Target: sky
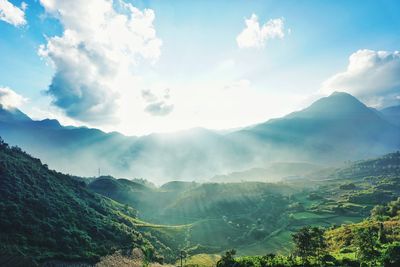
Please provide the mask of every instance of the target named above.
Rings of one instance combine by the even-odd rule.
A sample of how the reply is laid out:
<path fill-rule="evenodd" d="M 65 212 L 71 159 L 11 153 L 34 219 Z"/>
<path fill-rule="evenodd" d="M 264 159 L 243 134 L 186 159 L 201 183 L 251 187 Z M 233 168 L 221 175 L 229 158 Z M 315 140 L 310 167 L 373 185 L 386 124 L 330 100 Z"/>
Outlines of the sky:
<path fill-rule="evenodd" d="M 6 108 L 19 108 L 34 119 L 55 118 L 68 125 L 96 127 L 106 131 L 118 131 L 127 135 L 141 135 L 157 132 L 168 132 L 197 127 L 224 129 L 246 126 L 284 115 L 307 106 L 313 101 L 334 91 L 345 91 L 357 97 L 366 104 L 377 109 L 400 104 L 400 2 L 396 0 L 389 1 L 325 0 L 292 1 L 220 0 L 167 1 L 91 0 L 34 0 L 30 1 L 0 0 L 0 103 Z"/>

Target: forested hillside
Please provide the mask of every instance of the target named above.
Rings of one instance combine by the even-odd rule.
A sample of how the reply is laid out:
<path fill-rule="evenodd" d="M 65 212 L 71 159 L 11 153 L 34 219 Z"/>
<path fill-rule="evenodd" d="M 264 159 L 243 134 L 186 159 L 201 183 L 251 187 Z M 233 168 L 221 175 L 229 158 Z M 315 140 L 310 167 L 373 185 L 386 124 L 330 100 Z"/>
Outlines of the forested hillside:
<path fill-rule="evenodd" d="M 33 158 L 17 147 L 10 147 L 1 139 L 0 147 L 0 266 L 27 266 L 55 260 L 94 262 L 98 261 L 100 257 L 112 253 L 117 250 L 130 250 L 134 248 L 139 248 L 143 250 L 151 261 L 163 261 L 163 257 L 171 257 L 173 252 L 149 233 L 144 234 L 140 233 L 136 216 L 136 210 L 91 192 L 86 189 L 85 183 L 70 176 L 51 170 L 38 159 Z"/>

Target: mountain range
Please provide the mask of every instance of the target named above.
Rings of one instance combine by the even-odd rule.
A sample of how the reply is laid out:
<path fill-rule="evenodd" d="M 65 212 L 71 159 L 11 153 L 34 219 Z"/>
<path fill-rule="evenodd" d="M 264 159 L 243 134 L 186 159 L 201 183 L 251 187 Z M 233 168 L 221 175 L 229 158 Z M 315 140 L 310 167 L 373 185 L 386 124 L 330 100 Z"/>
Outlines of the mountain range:
<path fill-rule="evenodd" d="M 399 149 L 400 145 L 399 106 L 381 110 L 372 110 L 350 94 L 338 92 L 318 100 L 306 108 L 283 117 L 241 129 L 225 132 L 219 132 L 201 128 L 197 128 L 170 134 L 153 134 L 139 137 L 125 136 L 116 132 L 106 133 L 100 130 L 83 127 L 62 126 L 57 120 L 33 120 L 18 109 L 0 109 L 0 134 L 8 143 L 19 146 L 33 155 L 39 157 L 52 168 L 71 174 L 89 177 L 97 175 L 99 167 L 102 174 L 110 174 L 121 177 L 143 177 L 158 183 L 170 180 L 204 180 L 219 175 L 256 168 L 263 168 L 269 164 L 279 162 L 307 163 L 328 165 L 340 163 L 344 161 L 372 157 Z"/>

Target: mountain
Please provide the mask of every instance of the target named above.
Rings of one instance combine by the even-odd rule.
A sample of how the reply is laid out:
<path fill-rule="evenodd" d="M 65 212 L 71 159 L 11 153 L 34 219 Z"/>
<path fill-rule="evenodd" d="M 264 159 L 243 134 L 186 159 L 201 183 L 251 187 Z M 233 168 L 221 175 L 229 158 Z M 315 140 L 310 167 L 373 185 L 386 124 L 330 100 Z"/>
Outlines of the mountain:
<path fill-rule="evenodd" d="M 31 121 L 31 119 L 25 114 L 18 109 L 17 108 L 7 109 L 3 108 L 1 104 L 0 105 L 0 121 L 5 122 L 13 121 L 16 122 L 22 122 Z"/>
<path fill-rule="evenodd" d="M 148 233 L 143 234 L 137 225 L 136 212 L 133 208 L 124 206 L 109 199 L 93 193 L 86 188 L 86 184 L 70 176 L 51 170 L 39 160 L 30 156 L 17 147 L 10 147 L 1 140 L 0 147 L 0 266 L 33 266 L 54 260 L 94 262 L 99 260 L 100 256 L 110 254 L 119 249 L 125 250 L 135 248 L 140 248 L 150 256 L 149 260 L 163 261 L 161 255 L 167 256 L 172 253 L 169 248 Z"/>
<path fill-rule="evenodd" d="M 126 137 L 118 133 L 106 133 L 97 129 L 82 127 L 63 126 L 56 120 L 45 119 L 40 121 L 32 120 L 18 109 L 8 110 L 0 108 L 0 135 L 11 144 L 19 146 L 33 155 L 39 157 L 47 163 L 51 167 L 64 172 L 77 174 L 85 176 L 92 176 L 97 172 L 99 167 L 103 167 L 104 170 L 115 170 L 108 166 L 114 165 L 119 167 L 117 163 L 113 161 L 136 137 Z"/>
<path fill-rule="evenodd" d="M 400 126 L 400 105 L 398 106 L 393 106 L 385 108 L 381 110 L 380 111 L 381 115 L 382 113 L 384 117 L 385 118 L 390 122 L 395 125 Z"/>
<path fill-rule="evenodd" d="M 99 130 L 82 127 L 64 127 L 55 120 L 34 121 L 18 110 L 11 111 L 0 108 L 0 134 L 12 144 L 18 145 L 43 160 L 51 167 L 67 173 L 89 177 L 97 175 L 99 167 L 102 174 L 110 174 L 120 177 L 129 177 L 146 178 L 159 184 L 171 180 L 207 180 L 221 173 L 240 172 L 255 168 L 266 169 L 271 162 L 309 162 L 315 164 L 337 164 L 347 160 L 353 160 L 380 155 L 400 148 L 400 128 L 387 121 L 378 111 L 373 111 L 351 95 L 344 93 L 334 93 L 315 102 L 307 108 L 280 118 L 244 128 L 225 132 L 219 132 L 198 128 L 170 134 L 154 134 L 138 137 L 130 137 L 115 133 L 106 133 Z"/>
<path fill-rule="evenodd" d="M 251 143 L 263 144 L 259 150 L 259 154 L 264 154 L 264 158 L 270 158 L 295 159 L 304 161 L 331 162 L 341 162 L 347 159 L 357 159 L 383 154 L 394 150 L 400 147 L 400 129 L 385 120 L 354 97 L 346 93 L 333 93 L 332 95 L 319 99 L 306 109 L 292 113 L 282 118 L 272 120 L 232 134 L 238 139 L 246 140 Z"/>

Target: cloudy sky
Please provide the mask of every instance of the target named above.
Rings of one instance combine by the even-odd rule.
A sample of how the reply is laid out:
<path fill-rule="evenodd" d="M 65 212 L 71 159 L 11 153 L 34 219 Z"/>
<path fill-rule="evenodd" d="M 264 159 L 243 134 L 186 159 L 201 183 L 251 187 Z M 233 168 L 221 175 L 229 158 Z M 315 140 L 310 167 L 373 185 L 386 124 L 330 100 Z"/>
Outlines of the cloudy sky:
<path fill-rule="evenodd" d="M 95 127 L 108 131 L 119 131 L 129 136 L 199 127 L 215 129 L 234 128 L 264 121 L 304 107 L 312 101 L 333 91 L 347 91 L 369 105 L 378 108 L 400 104 L 400 1 L 350 1 L 346 0 L 332 1 L 248 1 L 214 1 L 200 0 L 196 1 L 62 0 L 0 0 L 0 103 L 6 108 L 18 107 L 34 119 L 55 118 L 65 124 Z"/>

